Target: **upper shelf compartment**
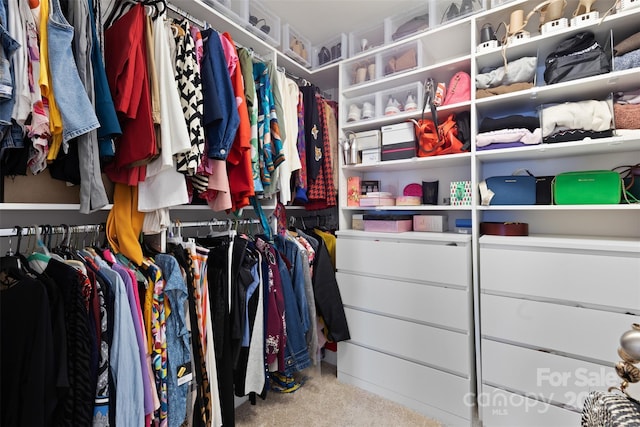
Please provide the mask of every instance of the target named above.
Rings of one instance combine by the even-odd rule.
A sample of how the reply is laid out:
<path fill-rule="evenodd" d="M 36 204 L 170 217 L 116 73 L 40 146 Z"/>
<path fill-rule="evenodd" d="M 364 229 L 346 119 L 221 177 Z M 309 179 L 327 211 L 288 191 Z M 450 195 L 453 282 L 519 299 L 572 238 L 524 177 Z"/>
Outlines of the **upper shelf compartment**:
<path fill-rule="evenodd" d="M 478 70 L 488 67 L 495 67 L 503 64 L 503 53 L 509 62 L 525 56 L 536 56 L 538 52 L 550 52 L 564 39 L 580 31 L 590 31 L 594 33 L 597 39 L 607 38 L 612 30 L 615 40 L 620 40 L 632 34 L 632 29 L 638 30 L 637 8 L 619 12 L 603 17 L 612 2 L 596 1 L 591 10 L 598 10 L 600 18 L 589 24 L 577 26 L 568 26 L 552 31 L 541 32 L 538 26 L 540 22 L 540 13 L 534 13 L 527 22 L 524 31 L 529 34 L 529 38 L 514 41 L 504 46 L 486 49 L 476 53 L 476 65 Z M 504 26 L 510 22 L 510 16 L 514 11 L 523 10 L 525 18 L 539 2 L 512 2 L 478 16 L 475 21 L 475 27 L 476 39 L 479 44 L 481 27 L 490 24 L 495 30 L 502 24 L 501 28 L 497 31 L 497 38 L 501 39 L 505 35 Z M 563 15 L 569 21 L 573 13 L 579 3 L 574 0 L 568 0 Z"/>

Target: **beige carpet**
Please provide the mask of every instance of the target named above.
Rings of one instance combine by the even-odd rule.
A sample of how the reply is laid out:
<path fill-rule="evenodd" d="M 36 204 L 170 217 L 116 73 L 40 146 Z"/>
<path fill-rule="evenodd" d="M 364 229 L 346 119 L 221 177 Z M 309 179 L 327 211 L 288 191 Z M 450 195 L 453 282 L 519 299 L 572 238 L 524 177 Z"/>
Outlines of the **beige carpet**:
<path fill-rule="evenodd" d="M 303 372 L 308 378 L 305 384 L 294 393 L 284 394 L 269 391 L 266 400 L 257 398 L 255 406 L 246 401 L 236 409 L 236 426 L 267 427 L 329 426 L 333 427 L 342 426 L 384 426 L 439 427 L 439 423 L 405 407 L 353 386 L 338 382 L 335 366 L 323 362 L 321 375 L 317 368 L 308 369 Z"/>

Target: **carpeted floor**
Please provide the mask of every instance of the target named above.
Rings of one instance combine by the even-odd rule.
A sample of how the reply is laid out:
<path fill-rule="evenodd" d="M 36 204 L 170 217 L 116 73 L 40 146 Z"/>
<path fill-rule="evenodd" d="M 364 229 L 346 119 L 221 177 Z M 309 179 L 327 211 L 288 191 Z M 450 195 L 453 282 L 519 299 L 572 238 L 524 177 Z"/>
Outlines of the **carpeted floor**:
<path fill-rule="evenodd" d="M 235 418 L 237 427 L 296 427 L 300 426 L 327 427 L 393 426 L 402 427 L 440 427 L 439 423 L 405 407 L 353 386 L 337 382 L 336 367 L 322 362 L 321 371 L 317 368 L 306 369 L 303 374 L 308 377 L 304 385 L 294 393 L 284 394 L 270 391 L 264 401 L 258 398 L 255 406 L 247 402 L 236 408 Z"/>

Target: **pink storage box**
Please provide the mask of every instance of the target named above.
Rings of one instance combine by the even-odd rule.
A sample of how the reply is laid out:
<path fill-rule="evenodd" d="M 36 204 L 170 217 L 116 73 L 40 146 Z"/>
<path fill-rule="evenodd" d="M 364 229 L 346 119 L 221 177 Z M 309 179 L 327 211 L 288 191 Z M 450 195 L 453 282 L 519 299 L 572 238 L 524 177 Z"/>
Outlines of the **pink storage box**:
<path fill-rule="evenodd" d="M 413 227 L 413 221 L 411 216 L 400 216 L 392 217 L 388 215 L 364 215 L 364 231 L 381 232 L 388 232 L 395 233 L 412 231 Z"/>

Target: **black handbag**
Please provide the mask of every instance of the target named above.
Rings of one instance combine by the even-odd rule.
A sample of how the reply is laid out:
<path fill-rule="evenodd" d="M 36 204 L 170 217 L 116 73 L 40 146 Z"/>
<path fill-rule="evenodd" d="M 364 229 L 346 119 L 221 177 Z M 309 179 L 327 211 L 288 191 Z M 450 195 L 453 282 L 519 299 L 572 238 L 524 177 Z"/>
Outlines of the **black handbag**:
<path fill-rule="evenodd" d="M 429 15 L 427 12 L 426 14 L 413 17 L 413 18 L 399 26 L 397 30 L 392 34 L 392 38 L 394 42 L 399 39 L 422 30 L 426 30 L 429 26 Z"/>
<path fill-rule="evenodd" d="M 596 75 L 607 73 L 611 70 L 611 57 L 596 40 L 592 32 L 587 31 L 576 34 L 560 43 L 553 52 L 546 57 L 545 62 L 544 80 L 548 84 L 553 84 L 561 82 L 579 79 Z"/>

